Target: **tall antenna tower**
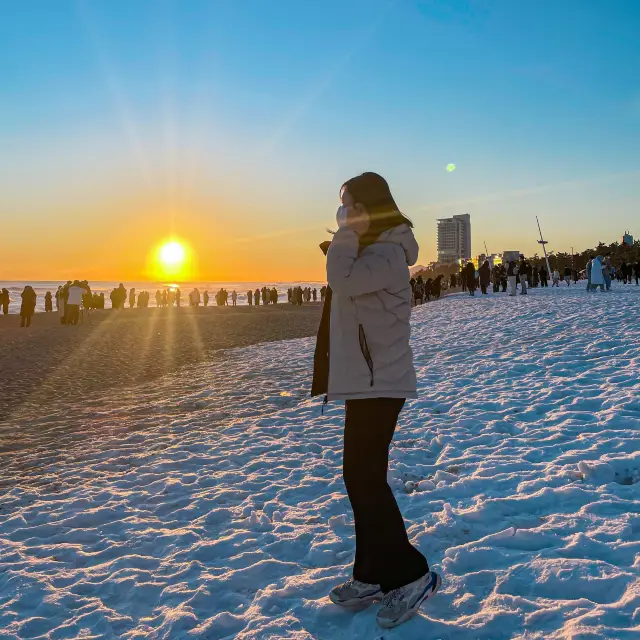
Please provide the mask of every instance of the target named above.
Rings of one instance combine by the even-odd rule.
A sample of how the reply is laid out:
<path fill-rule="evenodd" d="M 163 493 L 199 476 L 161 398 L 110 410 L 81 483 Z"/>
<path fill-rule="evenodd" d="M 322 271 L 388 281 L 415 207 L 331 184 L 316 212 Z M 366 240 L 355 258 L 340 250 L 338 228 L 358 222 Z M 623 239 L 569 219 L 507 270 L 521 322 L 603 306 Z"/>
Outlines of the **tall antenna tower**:
<path fill-rule="evenodd" d="M 542 234 L 538 218 L 536 215 L 536 219 L 539 230 L 540 235 L 540 239 L 538 242 L 538 244 L 542 245 L 543 250 L 547 267 L 547 271 L 549 278 L 552 273 L 550 267 L 548 256 L 546 250 L 546 245 L 548 242 L 544 240 Z"/>

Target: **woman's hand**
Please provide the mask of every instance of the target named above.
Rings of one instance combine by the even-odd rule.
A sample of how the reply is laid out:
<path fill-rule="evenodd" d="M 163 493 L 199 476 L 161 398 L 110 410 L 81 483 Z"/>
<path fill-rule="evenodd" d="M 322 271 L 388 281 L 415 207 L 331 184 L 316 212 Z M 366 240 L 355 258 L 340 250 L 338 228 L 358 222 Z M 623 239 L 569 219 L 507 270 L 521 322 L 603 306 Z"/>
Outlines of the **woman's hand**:
<path fill-rule="evenodd" d="M 349 205 L 343 205 L 339 207 L 336 218 L 339 228 L 349 228 L 354 231 L 358 236 L 362 236 L 368 231 L 370 224 L 370 218 L 368 212 L 361 204 Z"/>
<path fill-rule="evenodd" d="M 360 205 L 355 205 L 354 207 L 350 207 L 348 211 L 347 221 L 348 227 L 355 231 L 358 236 L 362 236 L 367 233 L 370 225 L 370 218 L 368 212 Z"/>

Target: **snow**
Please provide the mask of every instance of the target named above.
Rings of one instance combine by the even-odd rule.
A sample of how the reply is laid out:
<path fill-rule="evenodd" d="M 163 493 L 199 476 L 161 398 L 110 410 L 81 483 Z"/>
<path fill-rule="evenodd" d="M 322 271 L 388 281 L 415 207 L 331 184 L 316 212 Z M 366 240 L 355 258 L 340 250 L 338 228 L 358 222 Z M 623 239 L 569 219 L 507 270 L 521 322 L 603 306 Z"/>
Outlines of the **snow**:
<path fill-rule="evenodd" d="M 157 386 L 97 399 L 34 419 L 24 432 L 53 434 L 53 441 L 34 435 L 28 448 L 15 450 L 0 476 L 0 638 L 147 637 L 151 638 L 442 639 L 640 638 L 640 344 L 638 336 L 640 289 L 623 286 L 610 293 L 587 294 L 582 288 L 534 290 L 526 298 L 453 296 L 419 308 L 414 312 L 413 343 L 422 397 L 407 404 L 393 445 L 389 476 L 413 541 L 443 577 L 443 589 L 406 625 L 384 633 L 375 624 L 375 607 L 353 613 L 334 607 L 326 596 L 331 587 L 348 576 L 353 557 L 354 527 L 340 473 L 342 406 L 329 405 L 321 416 L 320 403 L 307 397 L 313 340 L 298 340 L 229 351 L 211 364 L 194 367 L 162 380 Z M 69 414 L 80 416 L 81 430 L 69 427 Z"/>

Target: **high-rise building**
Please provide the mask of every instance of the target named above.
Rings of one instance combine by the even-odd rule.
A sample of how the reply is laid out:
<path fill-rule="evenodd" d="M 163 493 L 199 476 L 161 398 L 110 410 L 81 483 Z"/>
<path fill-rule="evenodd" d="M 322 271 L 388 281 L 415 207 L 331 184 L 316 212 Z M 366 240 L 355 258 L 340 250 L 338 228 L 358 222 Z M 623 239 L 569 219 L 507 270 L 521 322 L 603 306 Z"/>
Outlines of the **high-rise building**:
<path fill-rule="evenodd" d="M 471 260 L 471 233 L 470 214 L 459 214 L 450 218 L 440 219 L 437 220 L 438 239 L 438 262 L 442 264 L 451 264 L 458 263 L 462 260 Z"/>
<path fill-rule="evenodd" d="M 626 230 L 622 237 L 622 244 L 625 246 L 633 246 L 634 242 L 633 237 L 629 232 L 630 231 Z"/>

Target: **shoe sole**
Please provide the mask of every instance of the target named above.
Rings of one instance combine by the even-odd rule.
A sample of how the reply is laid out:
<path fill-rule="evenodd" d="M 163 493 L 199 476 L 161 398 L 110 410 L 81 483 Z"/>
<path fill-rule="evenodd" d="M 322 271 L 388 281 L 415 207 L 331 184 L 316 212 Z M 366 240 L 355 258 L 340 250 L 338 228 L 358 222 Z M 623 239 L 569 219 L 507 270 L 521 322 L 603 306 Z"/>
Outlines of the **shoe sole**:
<path fill-rule="evenodd" d="M 436 574 L 436 583 L 432 591 L 424 596 L 411 610 L 402 615 L 399 619 L 394 621 L 388 620 L 378 620 L 378 625 L 383 628 L 393 628 L 402 624 L 415 616 L 422 604 L 436 594 L 440 589 L 442 582 L 440 574 Z"/>
<path fill-rule="evenodd" d="M 333 593 L 332 595 L 330 592 L 329 597 L 332 603 L 343 608 L 348 609 L 355 609 L 366 605 L 367 606 L 374 602 L 382 599 L 382 593 L 355 600 L 347 601 L 342 601 L 334 599 Z"/>

